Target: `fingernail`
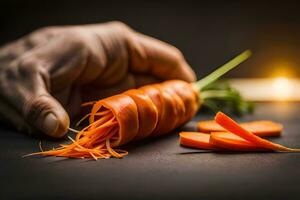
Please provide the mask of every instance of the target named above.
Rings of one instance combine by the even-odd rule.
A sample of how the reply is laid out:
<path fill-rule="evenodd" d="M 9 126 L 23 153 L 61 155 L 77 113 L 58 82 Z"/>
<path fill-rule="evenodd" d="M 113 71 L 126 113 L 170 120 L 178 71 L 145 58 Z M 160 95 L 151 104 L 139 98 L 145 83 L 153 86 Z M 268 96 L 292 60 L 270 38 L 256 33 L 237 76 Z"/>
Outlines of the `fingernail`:
<path fill-rule="evenodd" d="M 43 125 L 43 129 L 42 131 L 46 134 L 50 136 L 55 136 L 56 133 L 59 125 L 58 122 L 57 118 L 56 117 L 53 113 L 48 113 L 50 114 L 47 114 L 44 120 Z"/>

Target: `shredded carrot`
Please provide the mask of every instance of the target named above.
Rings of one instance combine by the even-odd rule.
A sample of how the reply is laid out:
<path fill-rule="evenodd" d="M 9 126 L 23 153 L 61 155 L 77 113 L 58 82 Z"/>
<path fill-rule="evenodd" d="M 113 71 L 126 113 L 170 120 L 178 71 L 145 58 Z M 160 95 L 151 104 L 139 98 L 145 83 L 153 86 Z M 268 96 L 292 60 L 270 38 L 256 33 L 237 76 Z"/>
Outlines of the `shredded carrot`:
<path fill-rule="evenodd" d="M 42 147 L 42 143 L 43 142 L 39 141 L 39 147 L 41 152 L 43 152 L 44 151 Z"/>
<path fill-rule="evenodd" d="M 87 114 L 78 121 L 75 125 L 75 126 L 79 126 L 84 120 L 91 116 L 91 113 L 89 113 Z M 94 116 L 105 116 L 107 113 L 108 115 L 110 111 L 108 110 L 104 110 L 106 111 L 99 112 L 94 114 Z"/>
<path fill-rule="evenodd" d="M 80 131 L 78 131 L 71 129 L 73 132 L 77 132 L 75 139 L 68 137 L 72 143 L 68 144 L 61 144 L 58 148 L 46 151 L 43 151 L 41 147 L 41 152 L 30 154 L 28 155 L 41 155 L 62 157 L 77 158 L 92 158 L 95 160 L 102 158 L 106 159 L 112 157 L 121 158 L 128 154 L 128 152 L 123 150 L 115 150 L 111 147 L 110 140 L 114 140 L 118 139 L 118 124 L 116 120 L 115 116 L 113 116 L 110 110 L 106 110 L 99 112 L 95 113 L 96 116 L 101 116 L 101 118 L 95 121 Z M 91 116 L 92 114 L 87 115 Z"/>
<path fill-rule="evenodd" d="M 94 105 L 96 102 L 97 101 L 89 101 L 91 102 L 86 102 L 81 104 L 82 107 Z"/>
<path fill-rule="evenodd" d="M 112 149 L 110 145 L 110 140 L 108 139 L 106 139 L 106 146 L 109 153 L 113 156 L 117 158 L 122 158 L 123 156 Z"/>
<path fill-rule="evenodd" d="M 90 117 L 90 113 L 88 114 L 87 114 L 78 121 L 75 125 L 75 126 L 79 126 L 83 121 L 89 117 Z"/>

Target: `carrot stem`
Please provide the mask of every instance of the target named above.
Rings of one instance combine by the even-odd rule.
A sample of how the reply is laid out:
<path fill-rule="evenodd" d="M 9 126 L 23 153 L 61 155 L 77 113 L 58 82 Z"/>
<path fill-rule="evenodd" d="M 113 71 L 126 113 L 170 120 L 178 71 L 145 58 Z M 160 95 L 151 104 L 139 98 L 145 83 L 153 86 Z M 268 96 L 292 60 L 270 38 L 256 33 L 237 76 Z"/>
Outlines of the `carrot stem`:
<path fill-rule="evenodd" d="M 214 82 L 222 76 L 249 58 L 251 55 L 252 54 L 250 50 L 247 50 L 245 51 L 228 62 L 213 72 L 202 79 L 194 83 L 196 88 L 200 91 L 205 87 L 210 84 Z"/>

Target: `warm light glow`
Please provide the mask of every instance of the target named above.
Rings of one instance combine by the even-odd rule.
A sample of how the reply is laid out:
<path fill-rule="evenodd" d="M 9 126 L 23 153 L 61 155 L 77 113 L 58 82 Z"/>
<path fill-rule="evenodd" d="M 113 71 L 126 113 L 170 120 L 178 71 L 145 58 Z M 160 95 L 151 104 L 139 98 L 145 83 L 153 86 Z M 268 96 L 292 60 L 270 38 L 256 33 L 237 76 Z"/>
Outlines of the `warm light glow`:
<path fill-rule="evenodd" d="M 230 84 L 240 92 L 244 98 L 250 101 L 256 101 L 260 102 L 271 101 L 277 101 L 286 102 L 295 101 L 300 102 L 300 79 L 294 78 L 288 78 L 284 76 L 279 76 L 275 78 L 269 78 L 235 79 L 231 79 Z"/>
<path fill-rule="evenodd" d="M 286 61 L 280 60 L 282 61 L 276 61 L 272 66 L 273 71 L 270 72 L 270 77 L 275 78 L 280 77 L 285 78 L 283 77 L 290 78 L 294 78 L 294 72 L 295 66 L 291 63 L 293 62 Z"/>
<path fill-rule="evenodd" d="M 279 78 L 274 78 L 272 84 L 272 88 L 271 88 L 273 92 L 273 97 L 278 100 L 282 101 L 290 99 L 292 95 L 293 89 L 292 83 L 291 82 L 288 78 L 284 77 L 277 77 Z"/>

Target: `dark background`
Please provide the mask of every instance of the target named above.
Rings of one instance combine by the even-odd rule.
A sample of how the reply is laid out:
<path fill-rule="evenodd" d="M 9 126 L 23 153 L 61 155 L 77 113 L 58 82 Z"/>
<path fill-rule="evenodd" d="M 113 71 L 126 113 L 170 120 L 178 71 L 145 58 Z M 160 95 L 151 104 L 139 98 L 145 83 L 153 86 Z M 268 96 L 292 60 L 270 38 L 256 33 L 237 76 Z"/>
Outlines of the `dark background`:
<path fill-rule="evenodd" d="M 2 0 L 0 4 L 0 28 L 0 45 L 4 44 L 28 33 L 40 27 L 51 25 L 98 23 L 114 20 L 119 20 L 126 23 L 136 30 L 170 43 L 182 50 L 188 61 L 197 72 L 198 76 L 202 77 L 227 60 L 246 49 L 251 49 L 254 53 L 254 57 L 243 66 L 230 73 L 230 77 L 269 77 L 275 74 L 296 76 L 300 76 L 300 49 L 300 16 L 299 12 L 300 4 L 295 1 L 210 1 L 198 2 L 184 0 L 180 2 L 170 1 L 117 1 L 113 0 L 99 1 L 92 0 L 86 1 L 62 1 L 32 1 Z"/>
<path fill-rule="evenodd" d="M 126 158 L 103 160 L 97 162 L 89 160 L 73 160 L 48 157 L 29 157 L 22 159 L 23 155 L 37 151 L 39 139 L 31 138 L 1 124 L 0 129 L 0 199 L 146 199 L 281 199 L 299 199 L 300 171 L 299 154 L 285 153 L 240 153 L 236 152 L 216 153 L 187 149 L 178 145 L 178 135 L 174 134 L 154 140 L 149 140 L 126 147 L 130 153 Z M 178 3 L 173 1 L 127 1 L 119 2 L 111 0 L 103 1 L 88 0 L 84 1 L 34 1 L 0 0 L 0 45 L 22 36 L 39 27 L 50 25 L 98 23 L 119 19 L 139 31 L 173 44 L 182 50 L 188 61 L 197 72 L 200 78 L 230 58 L 248 48 L 254 52 L 254 56 L 241 67 L 230 73 L 230 77 L 267 77 L 278 71 L 285 70 L 299 77 L 300 17 L 298 3 L 289 1 L 276 2 L 258 1 L 245 2 L 231 1 L 221 2 L 215 1 L 201 2 L 183 1 Z M 237 120 L 242 121 L 268 119 L 282 123 L 285 128 L 282 137 L 273 139 L 275 142 L 292 147 L 299 147 L 299 119 L 300 105 L 284 103 L 259 104 L 254 114 Z M 212 119 L 213 115 L 201 113 L 182 130 L 194 130 L 196 121 Z M 43 141 L 43 147 L 48 150 L 59 142 Z"/>

